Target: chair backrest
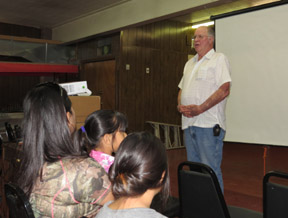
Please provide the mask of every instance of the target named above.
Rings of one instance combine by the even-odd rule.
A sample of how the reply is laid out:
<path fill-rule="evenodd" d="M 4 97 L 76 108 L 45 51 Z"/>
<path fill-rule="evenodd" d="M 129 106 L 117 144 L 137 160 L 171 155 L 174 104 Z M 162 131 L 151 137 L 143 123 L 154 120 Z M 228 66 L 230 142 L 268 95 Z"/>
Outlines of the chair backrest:
<path fill-rule="evenodd" d="M 263 217 L 266 218 L 287 218 L 288 216 L 288 182 L 288 174 L 283 172 L 271 171 L 266 174 L 263 179 Z M 271 181 L 273 176 L 274 177 L 273 182 Z M 283 179 L 278 179 L 281 178 Z"/>
<path fill-rule="evenodd" d="M 179 164 L 178 169 L 178 183 L 180 206 L 180 218 L 210 218 L 214 217 L 221 218 L 230 218 L 226 203 L 223 195 L 217 178 L 213 170 L 209 166 L 199 163 L 186 161 Z"/>
<path fill-rule="evenodd" d="M 18 217 L 25 218 L 34 218 L 33 210 L 32 209 L 29 201 L 27 197 L 23 191 L 19 187 L 14 184 L 10 183 L 4 185 L 6 200 L 9 210 L 9 217 L 12 218 L 20 218 Z"/>

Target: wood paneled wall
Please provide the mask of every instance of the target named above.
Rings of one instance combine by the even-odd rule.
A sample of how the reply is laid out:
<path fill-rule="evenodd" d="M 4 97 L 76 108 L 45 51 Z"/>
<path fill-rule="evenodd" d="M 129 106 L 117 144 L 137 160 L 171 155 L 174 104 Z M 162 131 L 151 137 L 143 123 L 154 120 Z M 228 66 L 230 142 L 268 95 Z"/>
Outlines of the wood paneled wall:
<path fill-rule="evenodd" d="M 53 74 L 55 75 L 48 76 L 42 77 L 44 76 L 0 76 L 0 113 L 14 112 L 18 112 L 23 110 L 23 101 L 26 94 L 32 87 L 41 82 L 52 81 L 62 83 L 72 81 L 78 81 L 79 79 L 78 74 Z"/>
<path fill-rule="evenodd" d="M 166 20 L 140 26 L 128 28 L 124 30 L 119 34 L 110 35 L 111 45 L 111 54 L 107 56 L 97 55 L 97 48 L 101 40 L 106 40 L 105 37 L 100 37 L 83 42 L 78 43 L 78 58 L 83 63 L 99 61 L 107 59 L 116 59 L 116 109 L 126 114 L 129 122 L 129 131 L 140 131 L 146 129 L 145 122 L 150 120 L 160 122 L 176 124 L 180 124 L 180 114 L 176 111 L 177 104 L 178 84 L 181 80 L 184 65 L 188 58 L 188 54 L 192 53 L 191 46 L 191 41 L 192 31 L 189 25 L 176 21 Z M 125 69 L 128 64 L 130 69 Z M 149 67 L 149 73 L 145 71 Z M 81 69 L 81 75 L 85 73 Z"/>
<path fill-rule="evenodd" d="M 120 52 L 119 49 L 120 44 L 119 33 L 114 34 L 103 37 L 99 37 L 81 42 L 77 43 L 77 59 L 78 61 L 87 62 L 91 62 L 100 61 L 104 59 L 117 59 L 117 56 L 118 58 Z M 109 46 L 111 46 L 110 54 L 105 55 L 99 54 L 99 53 L 98 49 L 106 43 L 111 45 Z"/>
<path fill-rule="evenodd" d="M 3 23 L 0 22 L 0 34 L 3 35 L 17 36 L 35 38 L 41 38 L 41 30 L 37 28 L 31 27 L 22 26 L 18 25 Z"/>
<path fill-rule="evenodd" d="M 29 89 L 39 82 L 39 77 L 15 76 L 1 76 L 0 83 L 0 97 L 1 101 L 0 106 L 0 112 L 17 112 L 22 111 L 22 106 L 25 95 Z"/>
<path fill-rule="evenodd" d="M 22 110 L 22 105 L 25 95 L 32 87 L 40 82 L 48 81 L 67 82 L 72 81 L 79 80 L 79 75 L 57 74 L 45 77 L 41 76 L 0 76 L 0 112 L 17 112 Z M 4 23 L 0 23 L 0 35 L 10 36 L 25 37 L 36 39 L 51 39 L 51 29 L 42 29 L 31 27 L 17 25 Z M 0 61 L 17 61 L 21 60 L 21 58 L 5 56 L 0 56 Z"/>
<path fill-rule="evenodd" d="M 90 62 L 108 59 L 116 59 L 116 91 L 117 89 L 116 109 L 126 114 L 129 122 L 129 131 L 140 131 L 147 128 L 146 121 L 153 121 L 174 124 L 181 124 L 180 115 L 177 111 L 177 104 L 178 84 L 182 76 L 184 65 L 188 58 L 188 54 L 192 54 L 191 45 L 191 40 L 192 32 L 190 25 L 176 21 L 168 20 L 125 29 L 119 33 L 108 36 L 111 41 L 111 54 L 104 56 L 97 55 L 97 49 L 101 40 L 105 39 L 105 37 L 100 37 L 82 42 L 78 43 L 78 48 L 77 55 L 79 61 L 86 62 Z M 28 77 L 16 79 L 16 78 L 1 78 L 0 89 L 4 90 L 8 88 L 9 92 L 17 93 L 14 101 L 21 103 L 23 97 L 18 93 L 23 93 L 23 89 L 19 89 L 20 81 L 25 81 L 24 90 L 38 82 L 38 78 Z M 11 98 L 3 94 L 1 97 L 1 106 L 9 107 Z M 59 82 L 70 81 L 75 81 L 80 78 L 62 78 L 58 78 Z M 13 82 L 7 82 L 7 80 L 13 80 Z M 9 88 L 5 85 L 9 83 Z M 18 90 L 13 88 L 18 86 Z M 129 65 L 129 69 L 125 68 Z M 146 71 L 149 67 L 149 72 Z"/>
<path fill-rule="evenodd" d="M 52 33 L 51 29 L 43 29 L 32 27 L 17 25 L 13 24 L 9 24 L 0 22 L 0 35 L 5 35 L 14 36 L 25 37 L 43 39 L 51 39 L 52 37 Z"/>
<path fill-rule="evenodd" d="M 192 32 L 188 25 L 177 21 L 167 20 L 141 26 L 124 30 L 121 34 L 121 44 L 119 78 L 119 110 L 127 115 L 129 122 L 129 131 L 141 131 L 148 128 L 145 121 L 153 121 L 174 124 L 181 124 L 181 117 L 177 110 L 177 106 L 178 84 L 182 76 L 184 66 L 188 58 L 188 54 L 191 53 L 191 36 Z"/>
<path fill-rule="evenodd" d="M 0 112 L 11 112 L 18 111 L 22 110 L 22 102 L 24 98 L 26 92 L 35 84 L 39 83 L 39 77 L 33 77 L 11 76 L 1 76 L 0 81 Z M 0 23 L 0 34 L 3 35 L 18 36 L 23 37 L 40 38 L 41 32 L 38 28 L 26 27 L 12 24 Z"/>

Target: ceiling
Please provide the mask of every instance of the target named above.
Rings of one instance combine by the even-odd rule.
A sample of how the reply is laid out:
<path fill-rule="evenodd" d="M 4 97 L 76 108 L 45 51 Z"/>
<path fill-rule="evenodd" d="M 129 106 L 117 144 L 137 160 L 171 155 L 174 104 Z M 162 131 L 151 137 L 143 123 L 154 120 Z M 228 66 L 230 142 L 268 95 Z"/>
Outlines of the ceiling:
<path fill-rule="evenodd" d="M 76 0 L 13 0 L 2 0 L 0 4 L 0 22 L 5 23 L 15 24 L 40 28 L 52 28 L 69 22 L 91 14 L 96 13 L 123 3 L 130 1 L 131 0 L 84 0 L 82 1 Z"/>
<path fill-rule="evenodd" d="M 207 4 L 190 10 L 189 12 L 184 15 L 183 15 L 173 18 L 174 20 L 178 20 L 183 22 L 192 23 L 194 24 L 199 22 L 208 21 L 212 15 L 214 16 L 230 12 L 253 7 L 261 5 L 279 1 L 280 0 L 220 0 L 216 2 L 211 4 Z"/>
<path fill-rule="evenodd" d="M 40 28 L 53 28 L 88 15 L 122 4 L 132 0 L 86 0 L 82 1 L 76 0 L 63 1 L 57 0 L 3 0 L 0 4 L 0 22 Z M 178 13 L 179 16 L 173 15 L 167 17 L 181 21 L 193 23 L 209 19 L 211 15 L 215 15 L 251 7 L 267 3 L 278 1 L 279 0 L 219 0 L 219 1 L 201 6 L 184 12 Z"/>

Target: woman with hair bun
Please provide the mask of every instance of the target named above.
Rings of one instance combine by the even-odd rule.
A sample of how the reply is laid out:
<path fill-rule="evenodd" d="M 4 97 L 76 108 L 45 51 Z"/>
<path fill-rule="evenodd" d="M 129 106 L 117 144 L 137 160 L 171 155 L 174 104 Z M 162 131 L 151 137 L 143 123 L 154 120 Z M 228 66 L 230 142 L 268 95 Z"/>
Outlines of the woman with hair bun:
<path fill-rule="evenodd" d="M 150 208 L 151 203 L 153 198 L 157 193 L 161 192 L 162 201 L 164 204 L 167 200 L 169 195 L 169 184 L 168 167 L 166 150 L 160 139 L 149 133 L 143 132 L 129 134 L 122 142 L 115 157 L 115 159 L 109 171 L 109 176 L 112 186 L 112 192 L 116 201 L 111 201 L 105 204 L 96 217 L 97 218 L 105 218 L 109 217 L 118 218 L 130 218 L 134 217 L 149 218 L 162 218 L 166 217 Z"/>

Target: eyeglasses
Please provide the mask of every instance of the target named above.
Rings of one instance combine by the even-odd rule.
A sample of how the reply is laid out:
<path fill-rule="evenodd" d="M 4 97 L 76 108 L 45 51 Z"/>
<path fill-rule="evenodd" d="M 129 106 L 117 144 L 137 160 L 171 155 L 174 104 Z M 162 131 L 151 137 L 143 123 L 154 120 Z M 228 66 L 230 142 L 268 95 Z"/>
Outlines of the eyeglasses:
<path fill-rule="evenodd" d="M 193 40 L 194 38 L 194 40 L 198 38 L 199 39 L 201 40 L 205 38 L 206 37 L 211 37 L 207 35 L 194 35 Z"/>

